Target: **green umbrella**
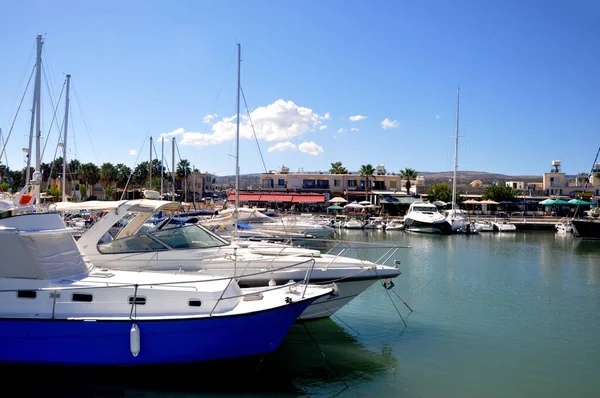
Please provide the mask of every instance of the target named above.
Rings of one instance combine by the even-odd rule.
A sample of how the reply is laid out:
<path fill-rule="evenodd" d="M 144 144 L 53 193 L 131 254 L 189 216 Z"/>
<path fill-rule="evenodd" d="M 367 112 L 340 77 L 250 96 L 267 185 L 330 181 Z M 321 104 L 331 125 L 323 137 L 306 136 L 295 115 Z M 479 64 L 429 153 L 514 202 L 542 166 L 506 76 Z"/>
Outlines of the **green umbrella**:
<path fill-rule="evenodd" d="M 344 210 L 344 208 L 340 206 L 336 205 L 332 205 L 327 208 L 327 210 L 337 211 L 338 210 Z"/>
<path fill-rule="evenodd" d="M 572 199 L 571 201 L 570 199 L 568 203 L 576 205 L 592 205 L 592 203 L 584 200 L 578 199 Z"/>

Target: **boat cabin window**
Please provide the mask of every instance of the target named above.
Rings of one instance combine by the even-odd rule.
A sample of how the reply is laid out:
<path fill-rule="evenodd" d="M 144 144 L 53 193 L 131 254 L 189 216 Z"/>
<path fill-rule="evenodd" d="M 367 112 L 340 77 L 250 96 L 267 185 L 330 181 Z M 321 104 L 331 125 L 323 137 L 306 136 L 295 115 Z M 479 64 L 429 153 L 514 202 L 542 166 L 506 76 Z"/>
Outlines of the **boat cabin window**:
<path fill-rule="evenodd" d="M 225 246 L 229 244 L 226 240 L 222 239 L 197 225 L 189 225 L 186 226 L 157 231 L 148 233 L 149 235 L 172 248 L 177 249 L 183 249 L 204 248 Z"/>
<path fill-rule="evenodd" d="M 436 212 L 437 210 L 437 208 L 428 206 L 414 206 L 413 209 L 413 211 L 424 212 Z"/>
<path fill-rule="evenodd" d="M 17 292 L 17 297 L 20 298 L 28 298 L 35 299 L 37 295 L 35 291 L 23 290 L 21 290 Z"/>
<path fill-rule="evenodd" d="M 144 243 L 144 241 L 138 236 L 131 236 L 124 238 L 115 240 L 107 243 L 99 244 L 98 247 L 99 252 L 105 254 L 119 253 L 134 252 L 139 252 L 152 251 L 151 247 Z"/>

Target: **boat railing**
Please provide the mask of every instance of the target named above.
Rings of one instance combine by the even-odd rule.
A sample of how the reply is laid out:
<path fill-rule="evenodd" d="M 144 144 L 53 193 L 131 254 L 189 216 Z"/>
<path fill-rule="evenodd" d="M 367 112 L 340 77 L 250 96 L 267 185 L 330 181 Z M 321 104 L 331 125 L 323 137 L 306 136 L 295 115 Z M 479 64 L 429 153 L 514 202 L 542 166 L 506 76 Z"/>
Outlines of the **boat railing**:
<path fill-rule="evenodd" d="M 367 265 L 367 262 L 371 264 L 375 264 L 380 266 L 389 265 L 390 262 L 400 249 L 405 248 L 410 248 L 410 246 L 390 245 L 368 242 L 362 242 L 333 239 L 323 239 L 317 238 L 313 240 L 325 243 L 334 243 L 334 245 L 324 253 L 335 256 L 327 265 L 325 268 L 326 269 L 332 264 L 344 257 L 351 257 L 354 252 L 357 259 L 358 259 Z M 373 260 L 367 260 L 361 252 L 365 250 L 385 250 L 379 257 Z M 399 260 L 394 260 L 393 265 L 397 267 Z"/>
<path fill-rule="evenodd" d="M 271 291 L 287 288 L 292 292 L 303 286 L 302 298 L 304 298 L 309 285 L 313 270 L 316 263 L 314 259 L 309 259 L 298 263 L 277 268 L 277 270 L 288 268 L 296 267 L 302 264 L 310 264 L 305 273 L 304 279 L 300 281 L 295 281 L 291 280 L 284 284 L 253 289 L 251 293 L 245 293 L 224 297 L 229 287 L 239 277 L 227 277 L 180 281 L 158 282 L 146 283 L 112 284 L 106 283 L 102 284 L 60 287 L 32 288 L 26 289 L 27 291 L 38 292 L 50 292 L 50 297 L 53 301 L 51 319 L 55 318 L 57 301 L 62 291 L 74 291 L 83 290 L 88 291 L 102 289 L 114 289 L 133 288 L 133 293 L 129 315 L 130 319 L 136 319 L 136 309 L 138 304 L 138 293 L 140 287 L 172 286 L 204 283 L 228 280 L 227 286 L 222 291 L 214 306 L 208 315 L 212 316 L 219 303 L 225 300 L 250 297 L 255 297 L 260 294 Z M 264 274 L 273 272 L 272 269 L 245 275 L 246 277 Z M 24 289 L 1 289 L 0 293 L 15 293 Z M 320 286 L 325 286 L 331 284 L 335 292 L 337 289 L 334 281 L 325 284 L 319 283 Z M 194 287 L 197 292 L 197 287 Z"/>

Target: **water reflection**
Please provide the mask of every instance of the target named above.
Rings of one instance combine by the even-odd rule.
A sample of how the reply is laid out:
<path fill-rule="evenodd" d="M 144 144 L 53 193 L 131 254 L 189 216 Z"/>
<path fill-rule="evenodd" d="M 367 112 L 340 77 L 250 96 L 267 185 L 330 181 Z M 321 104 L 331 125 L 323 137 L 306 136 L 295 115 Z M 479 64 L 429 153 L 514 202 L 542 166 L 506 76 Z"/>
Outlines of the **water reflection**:
<path fill-rule="evenodd" d="M 330 319 L 306 322 L 310 336 L 302 324 L 294 325 L 277 351 L 265 357 L 263 361 L 259 358 L 213 362 L 202 364 L 158 366 L 93 368 L 29 366 L 0 366 L 0 370 L 4 376 L 4 388 L 10 388 L 12 379 L 15 387 L 25 394 L 49 397 L 113 397 L 142 396 L 165 397 L 173 395 L 191 397 L 221 396 L 227 394 L 250 396 L 301 396 L 307 393 L 332 395 L 344 389 L 344 383 L 340 378 L 349 384 L 358 380 L 362 383 L 368 382 L 386 369 L 395 367 L 396 360 L 388 348 L 379 353 L 367 349 L 342 327 Z M 29 378 L 34 374 L 36 379 L 35 385 L 24 386 L 19 380 Z M 333 367 L 334 371 L 313 343 L 314 339 Z"/>

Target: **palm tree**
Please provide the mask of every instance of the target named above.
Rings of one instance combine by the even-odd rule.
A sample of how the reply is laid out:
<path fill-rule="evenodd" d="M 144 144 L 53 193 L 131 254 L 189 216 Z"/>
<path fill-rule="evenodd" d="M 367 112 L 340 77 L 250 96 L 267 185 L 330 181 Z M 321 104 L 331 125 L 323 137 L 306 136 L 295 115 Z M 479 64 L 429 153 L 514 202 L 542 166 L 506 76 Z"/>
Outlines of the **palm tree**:
<path fill-rule="evenodd" d="M 404 168 L 406 169 L 400 171 L 401 177 L 405 179 L 406 179 L 405 188 L 406 186 L 407 194 L 410 194 L 411 182 L 409 181 L 414 180 L 415 180 L 418 174 L 419 173 L 415 170 L 410 168 Z"/>
<path fill-rule="evenodd" d="M 117 186 L 120 188 L 125 188 L 125 186 L 132 172 L 130 168 L 127 166 L 123 164 L 120 163 L 115 166 L 116 170 L 116 176 Z"/>
<path fill-rule="evenodd" d="M 348 170 L 344 167 L 342 166 L 342 162 L 340 161 L 336 162 L 331 163 L 330 173 L 333 174 L 347 174 L 348 172 Z"/>
<path fill-rule="evenodd" d="M 181 159 L 178 163 L 177 165 L 176 176 L 179 180 L 185 180 L 187 177 L 191 172 L 190 162 L 189 161 L 185 159 Z M 186 197 L 187 192 L 184 192 L 184 200 L 188 199 Z M 184 191 L 188 191 L 187 190 L 184 186 Z M 185 181 L 186 183 L 187 185 L 187 181 Z"/>
<path fill-rule="evenodd" d="M 365 194 L 366 200 L 368 200 L 369 180 L 369 176 L 373 176 L 375 170 L 371 164 L 366 164 L 368 165 L 362 165 L 359 171 L 361 176 L 366 178 L 365 185 Z"/>
<path fill-rule="evenodd" d="M 99 170 L 99 177 L 105 188 L 114 183 L 117 179 L 117 169 L 112 163 L 108 162 L 103 164 L 102 164 Z"/>

